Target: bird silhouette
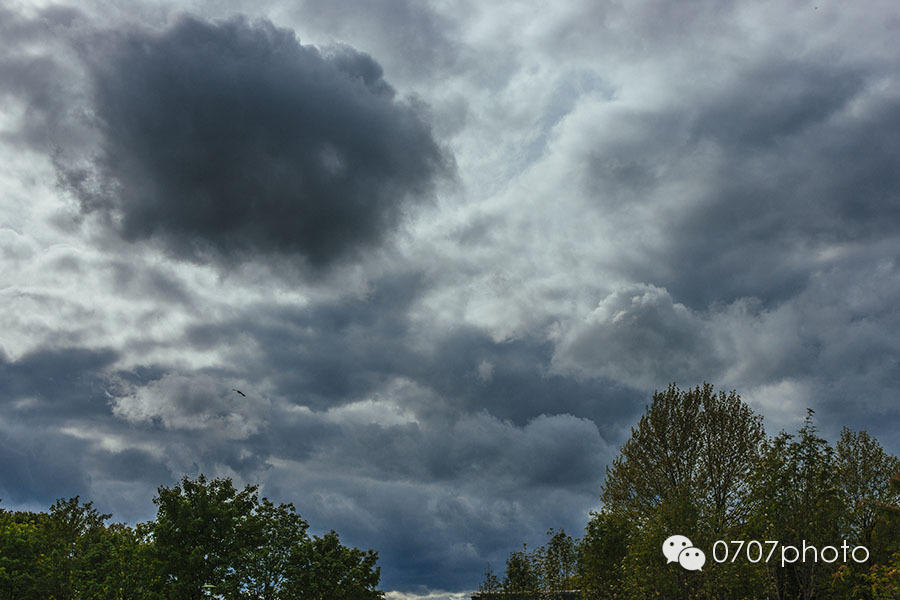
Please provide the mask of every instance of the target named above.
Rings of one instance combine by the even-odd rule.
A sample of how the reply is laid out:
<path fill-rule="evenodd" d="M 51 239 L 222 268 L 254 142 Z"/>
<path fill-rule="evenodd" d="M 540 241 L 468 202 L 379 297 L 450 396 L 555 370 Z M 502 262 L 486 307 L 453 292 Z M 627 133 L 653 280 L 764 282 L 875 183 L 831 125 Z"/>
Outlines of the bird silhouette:
<path fill-rule="evenodd" d="M 239 390 L 234 388 L 231 390 L 237 393 L 243 397 L 246 397 L 246 394 Z"/>

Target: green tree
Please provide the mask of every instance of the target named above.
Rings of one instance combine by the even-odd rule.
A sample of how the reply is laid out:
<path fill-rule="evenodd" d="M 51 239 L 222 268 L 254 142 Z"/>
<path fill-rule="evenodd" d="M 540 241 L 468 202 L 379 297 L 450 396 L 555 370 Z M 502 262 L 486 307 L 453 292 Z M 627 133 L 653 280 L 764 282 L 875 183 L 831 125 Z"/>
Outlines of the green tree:
<path fill-rule="evenodd" d="M 870 551 L 870 562 L 861 565 L 851 562 L 837 569 L 833 587 L 836 593 L 856 599 L 872 598 L 869 580 L 869 565 L 889 563 L 895 549 L 900 529 L 888 518 L 884 507 L 897 504 L 900 496 L 890 485 L 890 477 L 900 471 L 900 460 L 884 451 L 880 443 L 865 431 L 852 431 L 844 426 L 835 447 L 837 475 L 841 497 L 841 517 L 840 521 L 841 537 L 856 545 L 863 545 Z"/>
<path fill-rule="evenodd" d="M 154 547 L 149 535 L 149 528 L 147 524 L 140 524 L 135 529 L 122 524 L 111 524 L 106 531 L 112 549 L 104 568 L 108 585 L 112 592 L 108 597 L 118 600 L 160 600 L 164 597 L 159 565 L 157 564 Z"/>
<path fill-rule="evenodd" d="M 297 514 L 292 503 L 276 505 L 264 497 L 255 512 L 255 519 L 259 521 L 258 530 L 260 534 L 256 547 L 248 554 L 242 569 L 245 591 L 249 597 L 264 600 L 274 600 L 281 597 L 281 591 L 289 578 L 292 560 L 299 549 L 310 543 L 307 535 L 308 523 Z"/>
<path fill-rule="evenodd" d="M 852 431 L 844 426 L 836 446 L 836 469 L 844 508 L 842 522 L 843 534 L 847 539 L 874 549 L 874 535 L 876 526 L 885 511 L 881 507 L 886 504 L 890 505 L 900 503 L 900 493 L 890 487 L 890 478 L 900 471 L 900 460 L 895 456 L 886 453 L 880 443 L 865 431 Z"/>
<path fill-rule="evenodd" d="M 722 569 L 699 575 L 668 566 L 659 552 L 664 539 L 675 533 L 687 534 L 695 544 L 709 548 L 715 539 L 741 539 L 748 510 L 749 476 L 758 460 L 765 436 L 761 418 L 744 403 L 736 392 L 717 392 L 708 384 L 682 391 L 673 383 L 665 391 L 654 393 L 652 401 L 607 472 L 601 498 L 607 512 L 626 521 L 633 536 L 624 564 L 625 583 L 631 594 L 679 598 L 741 598 L 747 595 L 754 578 L 751 567 Z M 606 574 L 595 577 L 602 581 Z"/>
<path fill-rule="evenodd" d="M 49 597 L 50 563 L 40 531 L 45 527 L 46 514 L 23 512 L 13 512 L 0 509 L 0 600 L 43 600 Z"/>
<path fill-rule="evenodd" d="M 577 554 L 575 540 L 562 529 L 558 531 L 550 529 L 547 533 L 549 540 L 542 548 L 540 555 L 543 576 L 544 590 L 550 593 L 573 589 L 577 570 Z"/>
<path fill-rule="evenodd" d="M 536 594 L 540 588 L 540 575 L 532 556 L 527 549 L 527 545 L 523 545 L 522 550 L 513 552 L 507 557 L 503 586 L 504 592 L 521 597 L 527 597 Z"/>
<path fill-rule="evenodd" d="M 645 521 L 658 506 L 672 506 L 674 519 L 690 516 L 702 507 L 705 524 L 714 532 L 721 532 L 741 522 L 746 515 L 747 477 L 758 458 L 765 435 L 761 418 L 733 392 L 716 394 L 710 383 L 683 391 L 673 383 L 663 392 L 654 393 L 652 402 L 607 472 L 601 499 L 610 510 L 623 513 L 636 522 Z M 681 515 L 676 507 L 686 502 L 694 505 Z M 671 522 L 672 527 L 684 527 L 685 522 Z"/>
<path fill-rule="evenodd" d="M 891 536 L 893 555 L 883 564 L 873 566 L 865 578 L 867 589 L 872 600 L 895 600 L 900 597 L 900 535 L 895 534 L 900 530 L 900 504 L 879 503 L 880 516 L 883 517 L 885 524 L 895 535 Z M 896 472 L 888 481 L 888 486 L 891 494 L 900 496 L 900 472 Z"/>
<path fill-rule="evenodd" d="M 294 547 L 288 571 L 288 576 L 284 584 L 284 598 L 294 600 L 382 600 L 384 593 L 377 589 L 380 579 L 380 568 L 377 564 L 378 553 L 373 550 L 364 551 L 341 544 L 337 533 L 332 531 L 322 536 L 315 536 L 303 544 Z"/>
<path fill-rule="evenodd" d="M 169 598 L 180 600 L 200 600 L 203 596 L 203 584 L 215 585 L 216 592 L 231 597 L 236 597 L 241 593 L 244 582 L 241 576 L 252 549 L 257 547 L 260 536 L 260 522 L 252 516 L 257 503 L 257 487 L 248 485 L 241 492 L 235 489 L 230 479 L 216 479 L 209 481 L 201 474 L 195 481 L 185 476 L 179 485 L 158 488 L 158 496 L 153 500 L 158 508 L 157 518 L 150 527 L 159 566 Z"/>
<path fill-rule="evenodd" d="M 840 539 L 841 493 L 834 450 L 823 438 L 819 437 L 813 419 L 814 412 L 810 409 L 803 425 L 796 436 L 782 432 L 767 444 L 751 482 L 753 502 L 752 526 L 755 539 L 779 540 L 783 544 L 802 549 L 804 542 L 817 548 L 833 544 Z M 799 560 L 782 568 L 779 562 L 768 565 L 773 594 L 780 599 L 799 599 L 806 600 L 825 596 L 830 585 L 834 570 L 826 563 L 812 560 L 812 554 L 807 561 Z"/>
<path fill-rule="evenodd" d="M 630 523 L 620 515 L 604 510 L 590 514 L 591 518 L 586 527 L 585 534 L 578 546 L 578 567 L 580 586 L 584 598 L 588 600 L 603 600 L 623 597 L 621 591 L 624 584 L 625 566 L 624 562 L 628 549 L 629 540 L 632 535 Z"/>
<path fill-rule="evenodd" d="M 99 513 L 93 506 L 93 502 L 81 503 L 79 497 L 59 499 L 50 508 L 43 535 L 50 564 L 49 584 L 51 596 L 56 600 L 65 600 L 84 597 L 97 598 L 111 598 L 106 575 L 113 552 L 106 535 L 105 521 L 112 515 Z"/>
<path fill-rule="evenodd" d="M 479 586 L 476 594 L 481 595 L 496 594 L 502 592 L 503 588 L 503 584 L 490 565 L 488 565 L 483 575 L 482 581 Z"/>

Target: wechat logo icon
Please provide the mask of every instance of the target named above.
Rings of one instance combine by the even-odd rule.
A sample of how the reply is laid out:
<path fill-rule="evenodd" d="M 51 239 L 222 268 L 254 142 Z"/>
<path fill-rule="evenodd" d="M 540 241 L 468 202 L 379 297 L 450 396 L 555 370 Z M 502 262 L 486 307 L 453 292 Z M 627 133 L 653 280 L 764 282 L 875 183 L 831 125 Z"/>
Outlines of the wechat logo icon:
<path fill-rule="evenodd" d="M 662 548 L 663 553 L 667 560 L 667 563 L 678 562 L 684 569 L 692 571 L 700 571 L 707 560 L 704 552 L 698 548 L 693 546 L 692 542 L 685 536 L 681 535 L 674 535 L 667 538 L 664 542 Z"/>

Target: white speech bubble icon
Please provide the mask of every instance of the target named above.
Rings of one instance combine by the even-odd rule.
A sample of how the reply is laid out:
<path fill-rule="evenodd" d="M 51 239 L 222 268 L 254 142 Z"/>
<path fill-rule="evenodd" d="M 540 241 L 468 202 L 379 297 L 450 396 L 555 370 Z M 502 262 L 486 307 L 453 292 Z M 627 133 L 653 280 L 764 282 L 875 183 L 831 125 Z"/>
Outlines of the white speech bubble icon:
<path fill-rule="evenodd" d="M 674 535 L 667 538 L 664 542 L 662 548 L 663 553 L 667 559 L 667 563 L 678 562 L 679 553 L 686 548 L 693 546 L 692 542 L 685 536 L 681 535 Z"/>
<path fill-rule="evenodd" d="M 705 553 L 697 547 L 688 547 L 681 551 L 678 558 L 678 561 L 685 570 L 695 571 L 701 570 L 706 561 Z"/>

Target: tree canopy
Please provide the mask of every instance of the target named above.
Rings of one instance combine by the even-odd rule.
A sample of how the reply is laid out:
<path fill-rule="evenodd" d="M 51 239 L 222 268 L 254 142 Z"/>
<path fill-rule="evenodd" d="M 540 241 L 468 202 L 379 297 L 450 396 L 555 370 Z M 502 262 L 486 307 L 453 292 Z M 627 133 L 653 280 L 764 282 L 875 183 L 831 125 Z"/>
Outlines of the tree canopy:
<path fill-rule="evenodd" d="M 238 490 L 228 478 L 209 480 L 202 474 L 195 479 L 185 477 L 173 487 L 160 487 L 153 503 L 157 506 L 157 519 L 132 527 L 122 524 L 108 524 L 111 515 L 98 513 L 92 502 L 82 503 L 79 497 L 59 500 L 45 513 L 0 510 L 0 600 L 199 600 L 210 595 L 231 600 L 381 600 L 379 556 L 373 549 L 364 551 L 342 544 L 336 532 L 309 537 L 307 524 L 289 503 L 276 505 L 266 498 L 259 499 L 255 485 Z"/>
<path fill-rule="evenodd" d="M 761 417 L 734 392 L 717 392 L 708 384 L 684 390 L 673 384 L 655 395 L 607 471 L 601 494 L 602 509 L 591 514 L 582 539 L 572 541 L 575 568 L 565 580 L 567 589 L 578 590 L 583 599 L 755 600 L 763 597 L 780 600 L 899 600 L 900 594 L 900 462 L 866 432 L 844 428 L 834 446 L 819 435 L 812 409 L 796 432 L 767 436 Z M 834 545 L 846 540 L 850 546 L 864 545 L 871 558 L 863 563 L 748 561 L 714 563 L 710 551 L 716 540 L 775 540 L 784 545 Z M 511 553 L 503 577 L 488 569 L 480 590 L 482 594 L 519 594 L 526 590 L 535 599 L 550 594 L 547 553 L 552 542 L 529 554 L 526 548 Z M 703 572 L 692 572 L 668 563 L 661 553 L 662 541 L 674 534 L 689 535 L 692 543 L 709 553 Z"/>

